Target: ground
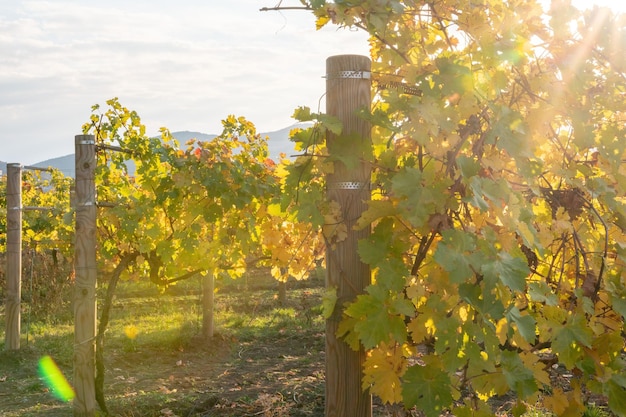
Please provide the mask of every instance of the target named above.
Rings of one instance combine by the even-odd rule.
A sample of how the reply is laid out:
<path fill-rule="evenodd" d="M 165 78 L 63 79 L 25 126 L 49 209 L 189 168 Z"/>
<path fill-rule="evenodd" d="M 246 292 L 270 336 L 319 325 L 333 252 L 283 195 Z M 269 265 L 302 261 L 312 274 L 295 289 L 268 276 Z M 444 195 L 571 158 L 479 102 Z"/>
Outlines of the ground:
<path fill-rule="evenodd" d="M 208 342 L 199 337 L 200 327 L 198 288 L 191 284 L 170 289 L 162 293 L 138 284 L 130 283 L 120 288 L 113 312 L 105 353 L 107 368 L 105 387 L 106 402 L 112 416 L 146 416 L 324 416 L 324 342 L 323 323 L 317 306 L 321 303 L 322 284 L 319 279 L 307 282 L 290 284 L 285 303 L 277 299 L 276 283 L 262 279 L 257 282 L 223 283 L 224 290 L 216 295 L 216 336 Z M 30 416 L 71 416 L 71 405 L 55 400 L 37 373 L 37 362 L 43 355 L 50 354 L 67 377 L 72 376 L 72 323 L 61 323 L 29 324 L 28 340 L 24 339 L 20 351 L 0 351 L 0 409 L 5 417 Z M 138 335 L 133 339 L 127 337 L 129 327 Z M 381 405 L 378 414 L 386 413 Z"/>
<path fill-rule="evenodd" d="M 222 289 L 216 296 L 216 335 L 208 342 L 199 337 L 201 319 L 198 284 L 192 282 L 160 292 L 147 284 L 130 282 L 122 285 L 115 301 L 105 347 L 106 369 L 105 392 L 107 405 L 112 416 L 128 417 L 271 416 L 324 416 L 324 323 L 319 311 L 323 284 L 321 279 L 290 283 L 286 302 L 278 301 L 275 281 L 257 277 L 246 281 L 217 283 Z M 42 416 L 67 416 L 72 414 L 71 405 L 55 399 L 37 373 L 37 361 L 46 354 L 53 357 L 65 375 L 72 376 L 73 327 L 69 315 L 39 322 L 24 315 L 22 349 L 18 351 L 0 351 L 0 413 L 3 417 Z M 382 405 L 374 399 L 374 417 L 406 415 L 391 407 Z M 570 376 L 556 365 L 552 373 L 555 386 L 567 387 Z M 512 398 L 494 398 L 494 409 L 504 415 L 512 406 Z M 598 405 L 605 405 L 602 398 L 596 398 Z"/>
<path fill-rule="evenodd" d="M 288 415 L 299 416 L 323 415 L 323 335 L 304 330 L 297 338 L 292 335 L 263 343 L 243 342 L 218 338 L 204 347 L 199 341 L 195 346 L 182 346 L 168 353 L 158 348 L 152 351 L 112 352 L 108 355 L 109 369 L 105 390 L 112 415 L 127 416 L 232 416 L 254 414 L 270 416 Z M 17 353 L 3 353 L 0 375 L 0 403 L 6 416 L 63 416 L 68 415 L 69 408 L 53 399 L 47 389 L 37 378 L 35 368 L 39 353 L 27 348 Z"/>

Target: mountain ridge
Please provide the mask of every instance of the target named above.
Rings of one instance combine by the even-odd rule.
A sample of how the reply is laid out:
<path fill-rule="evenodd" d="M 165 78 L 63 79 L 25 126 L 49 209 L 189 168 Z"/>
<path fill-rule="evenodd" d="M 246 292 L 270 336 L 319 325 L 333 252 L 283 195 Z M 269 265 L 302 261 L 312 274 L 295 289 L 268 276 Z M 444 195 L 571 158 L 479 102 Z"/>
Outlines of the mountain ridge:
<path fill-rule="evenodd" d="M 301 123 L 297 123 L 290 126 L 275 131 L 267 132 L 261 132 L 260 135 L 264 137 L 268 137 L 268 146 L 270 157 L 276 160 L 282 152 L 288 156 L 295 151 L 293 145 L 289 140 L 289 132 L 293 129 L 299 127 L 305 127 L 308 125 Z M 75 173 L 75 157 L 73 153 L 66 155 L 52 158 L 30 165 L 39 168 L 46 168 L 50 167 L 58 169 L 67 176 L 74 177 Z M 182 131 L 172 132 L 172 135 L 181 145 L 191 139 L 197 139 L 203 141 L 208 141 L 219 135 L 184 130 Z M 6 174 L 6 168 L 7 162 L 0 161 L 0 170 L 3 175 Z"/>

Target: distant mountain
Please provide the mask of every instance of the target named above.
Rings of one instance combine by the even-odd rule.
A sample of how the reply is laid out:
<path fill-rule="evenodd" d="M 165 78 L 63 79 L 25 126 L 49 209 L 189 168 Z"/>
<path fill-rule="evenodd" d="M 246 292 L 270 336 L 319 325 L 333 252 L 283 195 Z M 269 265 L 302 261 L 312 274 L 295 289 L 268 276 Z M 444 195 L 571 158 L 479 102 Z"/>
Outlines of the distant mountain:
<path fill-rule="evenodd" d="M 74 154 L 49 159 L 32 165 L 32 166 L 42 168 L 47 168 L 52 167 L 60 170 L 65 176 L 69 176 L 74 177 L 75 171 L 75 158 Z"/>
<path fill-rule="evenodd" d="M 270 156 L 273 160 L 278 160 L 280 154 L 283 153 L 288 157 L 294 154 L 294 149 L 293 144 L 289 139 L 289 132 L 296 127 L 305 127 L 305 124 L 297 124 L 272 132 L 260 133 L 262 137 L 268 136 L 268 145 Z M 64 175 L 73 177 L 75 173 L 75 157 L 73 153 L 69 155 L 49 159 L 35 164 L 32 166 L 44 168 L 51 167 L 59 169 Z M 194 138 L 203 141 L 208 141 L 216 137 L 217 135 L 198 132 L 186 131 L 179 131 L 177 132 L 172 132 L 172 136 L 177 139 L 182 146 L 189 140 Z M 0 169 L 4 175 L 6 172 L 6 163 L 0 160 Z"/>

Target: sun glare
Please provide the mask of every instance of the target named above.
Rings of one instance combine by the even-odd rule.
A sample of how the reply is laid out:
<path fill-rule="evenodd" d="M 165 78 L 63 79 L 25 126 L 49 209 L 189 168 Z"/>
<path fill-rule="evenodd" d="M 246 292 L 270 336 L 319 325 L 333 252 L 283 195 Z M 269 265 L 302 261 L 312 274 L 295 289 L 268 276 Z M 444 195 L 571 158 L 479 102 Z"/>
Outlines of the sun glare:
<path fill-rule="evenodd" d="M 572 0 L 572 4 L 579 9 L 583 10 L 592 8 L 595 6 L 603 7 L 607 7 L 611 9 L 616 12 L 622 13 L 626 13 L 626 2 L 619 0 Z"/>

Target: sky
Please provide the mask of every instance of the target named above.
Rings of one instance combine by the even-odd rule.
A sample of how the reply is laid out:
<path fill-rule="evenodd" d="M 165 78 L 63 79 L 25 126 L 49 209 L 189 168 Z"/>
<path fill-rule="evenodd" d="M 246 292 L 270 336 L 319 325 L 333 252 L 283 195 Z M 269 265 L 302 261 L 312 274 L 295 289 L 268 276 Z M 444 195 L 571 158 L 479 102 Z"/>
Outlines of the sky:
<path fill-rule="evenodd" d="M 315 31 L 314 16 L 308 11 L 259 12 L 259 8 L 275 6 L 279 0 L 109 0 L 105 2 L 93 0 L 1 0 L 0 5 L 0 160 L 28 165 L 74 152 L 74 135 L 81 133 L 81 125 L 89 119 L 92 104 L 100 104 L 104 109 L 106 100 L 117 96 L 122 105 L 137 111 L 150 134 L 156 134 L 161 126 L 174 131 L 186 130 L 220 134 L 222 120 L 230 114 L 242 116 L 255 123 L 260 132 L 279 130 L 296 122 L 290 117 L 297 106 L 307 106 L 323 110 L 325 59 L 330 56 L 344 54 L 369 55 L 366 33 L 330 26 L 321 31 Z M 607 5 L 621 4 L 621 0 L 596 0 Z M 574 0 L 579 7 L 591 4 L 590 0 Z M 283 5 L 298 5 L 298 1 L 284 0 Z"/>
<path fill-rule="evenodd" d="M 137 111 L 149 134 L 156 134 L 161 126 L 174 131 L 186 130 L 220 134 L 222 121 L 230 114 L 247 117 L 261 133 L 286 128 L 295 122 L 291 117 L 297 106 L 308 106 L 317 110 L 325 90 L 325 60 L 330 56 L 344 54 L 369 55 L 366 33 L 332 27 L 316 32 L 314 15 L 307 11 L 260 12 L 259 8 L 276 6 L 277 0 L 107 0 L 1 0 L 0 5 L 0 160 L 28 165 L 74 152 L 74 136 L 81 133 L 81 125 L 88 121 L 92 105 L 99 104 L 104 108 L 106 100 L 117 96 L 122 105 Z"/>

